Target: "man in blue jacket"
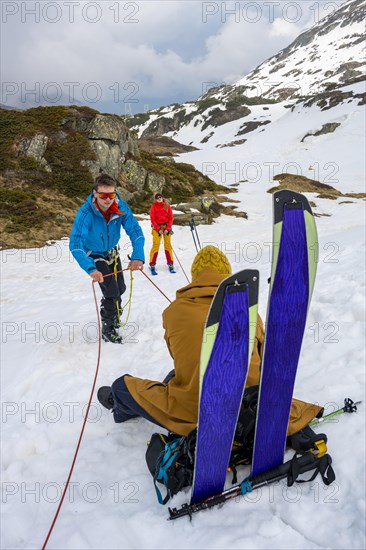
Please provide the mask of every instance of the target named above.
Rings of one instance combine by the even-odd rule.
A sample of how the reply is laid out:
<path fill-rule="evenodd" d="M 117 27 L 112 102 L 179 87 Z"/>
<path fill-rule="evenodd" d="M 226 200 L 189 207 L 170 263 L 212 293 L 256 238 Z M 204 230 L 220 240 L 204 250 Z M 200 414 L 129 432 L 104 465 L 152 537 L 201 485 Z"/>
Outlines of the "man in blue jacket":
<path fill-rule="evenodd" d="M 127 204 L 119 198 L 116 192 L 116 181 L 105 173 L 96 178 L 92 192 L 76 215 L 70 237 L 70 250 L 82 269 L 95 281 L 99 283 L 103 294 L 101 305 L 102 333 L 103 340 L 115 343 L 122 343 L 122 337 L 117 333 L 121 303 L 121 295 L 125 292 L 126 288 L 122 272 L 105 278 L 103 277 L 122 269 L 117 247 L 121 235 L 121 226 L 130 239 L 133 250 L 130 256 L 129 268 L 134 271 L 143 268 L 144 259 L 144 245 L 145 239 L 141 228 Z"/>

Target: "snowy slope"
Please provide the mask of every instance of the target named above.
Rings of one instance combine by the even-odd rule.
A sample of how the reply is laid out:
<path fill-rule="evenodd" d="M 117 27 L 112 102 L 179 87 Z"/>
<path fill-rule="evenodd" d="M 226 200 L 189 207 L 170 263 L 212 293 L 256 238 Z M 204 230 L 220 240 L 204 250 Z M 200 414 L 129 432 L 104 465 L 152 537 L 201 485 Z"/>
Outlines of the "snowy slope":
<path fill-rule="evenodd" d="M 180 156 L 180 160 L 191 163 L 217 182 L 226 185 L 246 181 L 266 190 L 273 185 L 273 175 L 285 172 L 302 175 L 333 186 L 343 192 L 365 192 L 365 177 L 364 173 L 365 159 L 364 145 L 365 125 L 364 120 L 365 106 L 358 104 L 360 100 L 352 98 L 332 109 L 323 110 L 316 104 L 304 108 L 302 104 L 295 105 L 293 109 L 286 109 L 283 102 L 276 104 L 269 115 L 258 107 L 253 120 L 270 119 L 271 123 L 243 136 L 249 140 L 243 144 L 230 147 L 221 146 L 238 139 L 236 135 L 242 121 L 234 121 L 217 128 L 211 139 L 198 150 Z M 188 127 L 181 130 L 177 139 L 184 143 L 189 141 L 194 147 L 198 144 L 193 123 Z M 339 123 L 337 129 L 332 133 L 317 136 L 311 135 L 303 139 L 308 134 L 314 134 L 326 124 Z M 364 87 L 363 82 L 353 86 L 356 94 Z M 341 89 L 346 93 L 349 87 Z"/>
<path fill-rule="evenodd" d="M 114 424 L 110 414 L 98 405 L 95 396 L 69 491 L 48 546 L 54 549 L 210 549 L 215 548 L 246 549 L 365 549 L 365 343 L 365 205 L 362 199 L 339 198 L 329 201 L 308 193 L 315 206 L 320 252 L 317 279 L 309 314 L 296 385 L 296 397 L 325 405 L 326 413 L 342 406 L 345 397 L 363 401 L 357 414 L 343 417 L 321 428 L 328 434 L 328 447 L 337 477 L 335 484 L 327 489 L 319 480 L 289 489 L 283 482 L 196 516 L 190 521 L 167 522 L 167 509 L 158 504 L 144 457 L 147 442 L 156 428 L 141 418 L 122 425 Z M 97 363 L 96 316 L 90 280 L 69 256 L 67 239 L 42 249 L 1 251 L 2 366 L 1 371 L 2 423 L 2 515 L 1 548 L 40 548 L 51 524 L 76 446 Z M 359 95 L 365 91 L 362 81 L 340 88 L 341 100 L 332 109 L 306 98 L 250 106 L 249 116 L 203 130 L 196 117 L 169 133 L 181 142 L 196 144 L 201 150 L 179 156 L 181 161 L 190 162 L 217 181 L 229 185 L 238 182 L 237 193 L 228 196 L 239 201 L 238 208 L 248 213 L 248 220 L 222 216 L 211 226 L 198 226 L 201 244 L 216 244 L 229 258 L 235 270 L 258 267 L 261 274 L 259 310 L 265 318 L 271 253 L 272 197 L 265 191 L 273 185 L 273 175 L 283 172 L 301 173 L 346 192 L 364 192 L 365 140 L 364 110 Z M 161 313 L 168 303 L 141 273 L 134 276 L 131 317 L 123 333 L 127 342 L 121 347 L 103 344 L 98 385 L 107 385 L 124 373 L 161 380 L 173 366 L 162 336 Z M 188 275 L 195 252 L 189 228 L 174 227 L 173 248 Z M 156 282 L 171 300 L 187 282 L 179 264 L 174 277 L 167 272 L 160 252 Z M 272 121 L 246 134 L 237 135 L 245 122 Z M 328 123 L 340 123 L 333 133 L 309 137 Z M 151 245 L 150 225 L 147 219 L 141 223 L 146 236 L 146 255 Z M 171 502 L 175 507 L 189 500 L 189 492 L 182 492 Z M 248 139 L 241 146 L 221 147 L 239 139 Z M 128 252 L 125 238 L 120 242 L 124 261 Z M 203 137 L 212 132 L 211 138 L 201 144 Z"/>
<path fill-rule="evenodd" d="M 235 180 L 244 179 L 255 181 L 246 172 L 246 165 L 259 156 L 269 163 L 276 163 L 285 153 L 286 159 L 285 168 L 288 162 L 298 164 L 303 158 L 307 168 L 294 166 L 285 171 L 279 164 L 274 173 L 286 171 L 306 175 L 332 185 L 336 178 L 345 183 L 342 177 L 334 178 L 334 173 L 339 169 L 332 163 L 348 165 L 348 149 L 356 148 L 359 156 L 363 157 L 363 135 L 365 95 L 365 0 L 349 0 L 310 29 L 301 34 L 287 47 L 255 69 L 235 84 L 213 88 L 195 102 L 170 106 L 146 113 L 142 124 L 137 114 L 135 129 L 144 137 L 165 135 L 185 144 L 194 146 L 203 151 L 182 159 L 195 161 L 204 172 L 211 175 L 207 162 L 224 162 L 231 154 L 228 149 L 234 150 L 239 163 L 245 167 L 239 170 L 245 174 Z M 327 134 L 311 137 L 305 135 L 323 131 L 323 126 L 329 124 L 338 126 Z M 321 154 L 324 142 L 335 147 L 328 159 Z M 222 184 L 229 178 L 224 171 L 219 179 Z M 315 164 L 314 174 L 307 174 L 306 169 Z M 338 149 L 337 145 L 346 141 L 348 146 Z M 349 181 L 350 191 L 355 184 Z M 286 133 L 290 126 L 292 134 Z M 267 170 L 261 165 L 261 172 Z"/>
<path fill-rule="evenodd" d="M 365 508 L 363 451 L 365 447 L 364 402 L 356 414 L 322 427 L 329 437 L 329 451 L 333 458 L 337 481 L 327 489 L 318 479 L 311 484 L 288 489 L 284 482 L 211 511 L 197 515 L 193 521 L 166 522 L 167 510 L 158 504 L 150 475 L 144 461 L 146 443 L 155 429 L 147 421 L 137 420 L 121 425 L 114 424 L 109 413 L 94 402 L 73 476 L 72 492 L 67 495 L 48 548 L 70 549 L 151 548 L 335 548 L 364 548 Z M 46 535 L 71 463 L 92 381 L 97 359 L 95 336 L 96 317 L 90 281 L 69 258 L 66 240 L 37 251 L 2 251 L 2 290 L 3 336 L 1 389 L 3 404 L 2 442 L 3 458 L 2 548 L 39 548 Z M 359 201 L 345 204 L 323 200 L 319 206 L 333 216 L 317 218 L 320 252 L 318 276 L 307 326 L 296 387 L 297 397 L 326 405 L 327 413 L 342 405 L 344 396 L 364 400 L 364 298 L 365 286 L 363 266 L 365 262 L 364 204 Z M 127 341 L 121 348 L 102 343 L 101 367 L 97 386 L 108 384 L 125 372 L 140 376 L 161 379 L 173 366 L 164 342 L 159 316 L 168 303 L 142 274 L 134 276 L 131 318 L 124 332 Z M 240 195 L 250 215 L 248 221 L 224 217 L 213 226 L 199 226 L 201 243 L 214 243 L 227 253 L 235 270 L 253 267 L 261 269 L 260 312 L 265 315 L 268 288 L 266 282 L 270 272 L 271 197 L 249 184 Z M 187 274 L 195 253 L 189 228 L 176 227 L 173 245 Z M 171 277 L 160 258 L 159 275 L 155 280 L 172 300 L 176 289 L 187 284 L 182 270 Z M 173 504 L 178 505 L 188 500 L 189 492 L 174 497 Z M 149 234 L 149 222 L 142 222 L 145 234 Z M 150 244 L 147 237 L 146 253 Z"/>
<path fill-rule="evenodd" d="M 366 62 L 365 55 L 365 2 L 361 0 L 351 0 L 343 4 L 332 13 L 311 28 L 300 35 L 293 43 L 240 80 L 235 86 L 248 86 L 248 93 L 270 97 L 276 97 L 283 88 L 293 88 L 298 96 L 321 92 L 331 85 L 343 83 L 352 76 L 357 77 L 364 75 Z"/>

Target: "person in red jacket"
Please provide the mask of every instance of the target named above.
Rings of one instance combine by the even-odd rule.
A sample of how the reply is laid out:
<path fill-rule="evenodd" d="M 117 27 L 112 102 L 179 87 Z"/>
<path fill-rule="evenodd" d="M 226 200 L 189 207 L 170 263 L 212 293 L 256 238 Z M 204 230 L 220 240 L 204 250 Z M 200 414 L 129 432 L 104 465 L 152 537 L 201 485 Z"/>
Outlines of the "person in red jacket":
<path fill-rule="evenodd" d="M 161 241 L 161 237 L 163 236 L 165 253 L 168 266 L 171 273 L 176 273 L 173 262 L 173 254 L 171 240 L 173 217 L 172 209 L 161 193 L 157 193 L 154 198 L 155 200 L 150 209 L 150 217 L 152 229 L 153 244 L 150 253 L 150 268 L 152 275 L 157 275 L 156 264 Z"/>

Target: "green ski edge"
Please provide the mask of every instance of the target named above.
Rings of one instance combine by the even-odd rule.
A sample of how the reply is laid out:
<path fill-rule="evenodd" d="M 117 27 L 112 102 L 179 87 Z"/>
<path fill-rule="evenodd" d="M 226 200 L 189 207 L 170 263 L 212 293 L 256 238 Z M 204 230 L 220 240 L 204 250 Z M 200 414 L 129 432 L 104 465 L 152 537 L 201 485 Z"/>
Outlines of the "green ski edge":
<path fill-rule="evenodd" d="M 308 304 L 308 310 L 310 305 L 313 290 L 316 276 L 319 250 L 317 230 L 314 218 L 308 201 L 304 195 L 287 190 L 276 192 L 273 197 L 274 201 L 274 210 L 276 205 L 276 198 L 285 193 L 292 194 L 295 200 L 302 202 L 304 207 L 304 218 L 306 234 L 308 258 L 309 293 Z M 274 222 L 273 231 L 272 266 L 271 273 L 271 285 L 270 290 L 271 292 L 275 277 L 281 240 L 283 221 Z M 283 218 L 283 213 L 281 217 Z"/>

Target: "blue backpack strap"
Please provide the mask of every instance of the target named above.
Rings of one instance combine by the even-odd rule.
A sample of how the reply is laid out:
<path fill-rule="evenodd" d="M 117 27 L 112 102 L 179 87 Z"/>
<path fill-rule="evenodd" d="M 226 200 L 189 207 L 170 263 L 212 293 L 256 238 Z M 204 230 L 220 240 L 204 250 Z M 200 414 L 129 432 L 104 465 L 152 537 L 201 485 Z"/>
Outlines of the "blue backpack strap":
<path fill-rule="evenodd" d="M 158 462 L 156 470 L 154 477 L 154 484 L 159 504 L 163 504 L 163 505 L 167 503 L 171 495 L 167 486 L 168 482 L 168 477 L 167 472 L 175 460 L 178 448 L 182 443 L 185 438 L 182 437 L 173 441 L 166 443 L 164 453 L 161 458 Z M 167 493 L 164 499 L 157 485 L 157 481 L 161 481 L 167 488 Z"/>

